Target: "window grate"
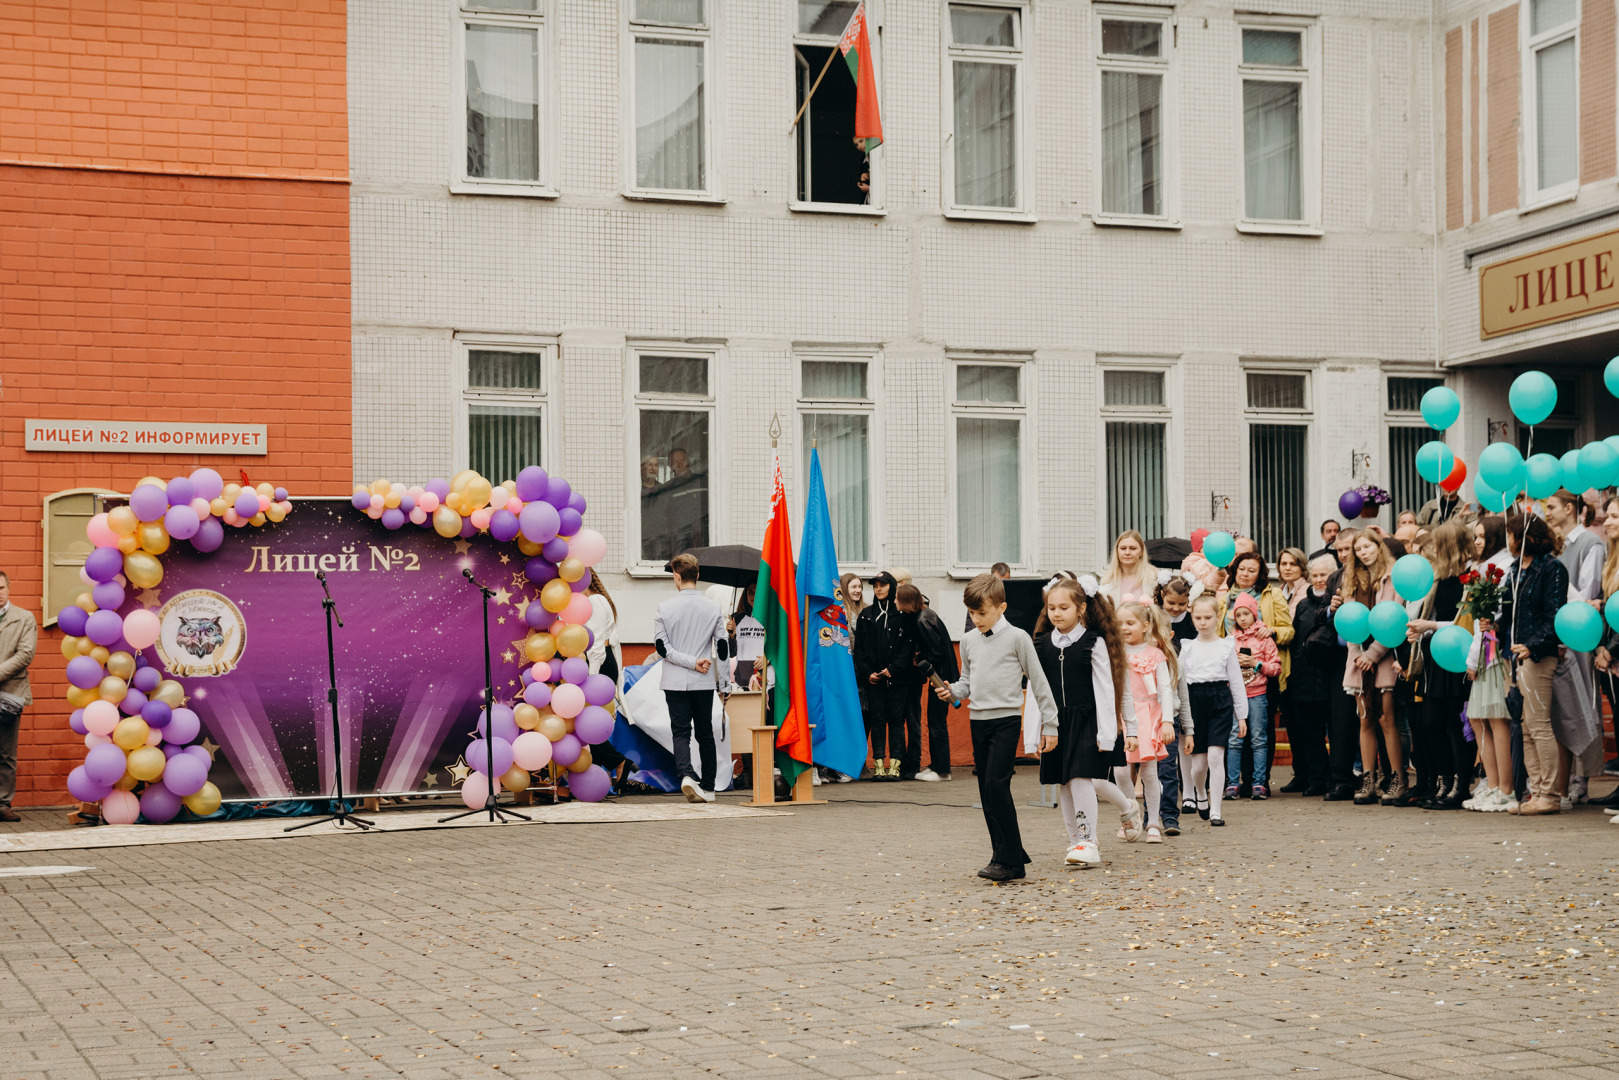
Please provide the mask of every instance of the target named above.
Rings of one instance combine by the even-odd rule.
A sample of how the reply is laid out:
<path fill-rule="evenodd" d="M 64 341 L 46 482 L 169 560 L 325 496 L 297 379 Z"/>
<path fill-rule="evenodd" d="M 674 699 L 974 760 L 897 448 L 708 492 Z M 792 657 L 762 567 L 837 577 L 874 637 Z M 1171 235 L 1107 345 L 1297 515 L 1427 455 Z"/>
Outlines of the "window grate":
<path fill-rule="evenodd" d="M 1306 376 L 1302 374 L 1268 373 L 1249 372 L 1246 377 L 1248 404 L 1249 408 L 1273 410 L 1279 409 L 1302 410 L 1306 408 Z"/>
<path fill-rule="evenodd" d="M 1128 529 L 1136 529 L 1149 538 L 1164 536 L 1165 532 L 1165 473 L 1164 468 L 1165 424 L 1149 422 L 1107 422 L 1106 429 L 1108 512 L 1108 536 L 1113 537 Z"/>
<path fill-rule="evenodd" d="M 1136 371 L 1111 370 L 1103 372 L 1104 406 L 1149 406 L 1160 407 L 1165 404 L 1164 373 L 1157 371 Z"/>
<path fill-rule="evenodd" d="M 1422 479 L 1415 468 L 1416 450 L 1439 434 L 1426 427 L 1390 427 L 1388 434 L 1390 473 L 1390 493 L 1395 514 L 1407 509 L 1417 511 L 1435 493 L 1435 486 Z M 1424 380 L 1407 380 L 1419 382 Z"/>
<path fill-rule="evenodd" d="M 1410 377 L 1390 377 L 1387 381 L 1387 407 L 1390 412 L 1419 412 L 1423 398 L 1429 390 L 1444 385 L 1444 380 L 1436 378 Z"/>
<path fill-rule="evenodd" d="M 1250 428 L 1250 478 L 1252 505 L 1252 525 L 1259 552 L 1269 560 L 1285 546 L 1304 547 L 1307 541 L 1306 494 L 1308 427 L 1300 425 L 1252 424 Z"/>

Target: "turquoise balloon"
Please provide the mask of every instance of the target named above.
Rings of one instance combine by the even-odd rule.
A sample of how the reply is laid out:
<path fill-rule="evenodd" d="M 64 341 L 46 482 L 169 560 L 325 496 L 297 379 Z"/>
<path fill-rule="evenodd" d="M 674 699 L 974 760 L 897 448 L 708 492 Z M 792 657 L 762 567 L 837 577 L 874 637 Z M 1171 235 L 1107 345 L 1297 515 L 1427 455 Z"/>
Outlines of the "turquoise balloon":
<path fill-rule="evenodd" d="M 1484 511 L 1494 514 L 1501 514 L 1513 503 L 1515 496 L 1496 491 L 1481 479 L 1477 479 L 1474 483 L 1475 497 Z"/>
<path fill-rule="evenodd" d="M 1409 617 L 1403 605 L 1395 601 L 1382 601 L 1375 605 L 1370 612 L 1369 620 L 1372 637 L 1379 643 L 1389 648 L 1393 648 L 1405 640 Z"/>
<path fill-rule="evenodd" d="M 1594 441 L 1581 448 L 1578 455 L 1577 470 L 1580 481 L 1579 491 L 1604 488 L 1613 483 L 1615 475 L 1619 473 L 1619 453 L 1615 453 L 1614 448 L 1603 441 Z"/>
<path fill-rule="evenodd" d="M 1415 460 L 1416 468 L 1420 477 L 1428 482 L 1436 484 L 1445 479 L 1454 467 L 1455 459 L 1453 451 L 1443 441 L 1431 440 L 1420 447 L 1416 454 Z"/>
<path fill-rule="evenodd" d="M 1589 652 L 1594 650 L 1600 642 L 1603 633 L 1602 618 L 1593 606 L 1582 601 L 1566 604 L 1558 610 L 1554 625 L 1559 640 L 1569 648 L 1577 652 Z"/>
<path fill-rule="evenodd" d="M 1605 611 L 1606 619 L 1609 625 L 1615 632 L 1619 632 L 1619 600 L 1610 597 L 1605 605 Z"/>
<path fill-rule="evenodd" d="M 1557 401 L 1557 388 L 1551 377 L 1540 371 L 1530 371 L 1518 376 L 1512 384 L 1509 393 L 1509 402 L 1513 413 L 1521 423 L 1532 426 L 1539 424 L 1551 415 Z"/>
<path fill-rule="evenodd" d="M 1420 554 L 1408 554 L 1396 560 L 1391 575 L 1392 582 L 1399 596 L 1407 602 L 1424 598 L 1432 587 L 1434 580 L 1434 573 L 1431 563 Z"/>
<path fill-rule="evenodd" d="M 1609 446 L 1614 449 L 1616 453 L 1619 453 L 1619 435 L 1612 435 L 1603 440 Z"/>
<path fill-rule="evenodd" d="M 1531 456 L 1526 463 L 1526 484 L 1528 492 L 1533 499 L 1545 498 L 1563 485 L 1563 468 L 1558 458 L 1549 454 L 1541 453 Z"/>
<path fill-rule="evenodd" d="M 1569 483 L 1578 483 L 1579 456 L 1580 451 L 1576 449 L 1566 452 L 1560 459 L 1563 481 Z"/>
<path fill-rule="evenodd" d="M 1522 488 L 1525 477 L 1525 465 L 1522 455 L 1513 444 L 1505 442 L 1495 442 L 1488 445 L 1480 454 L 1478 464 L 1478 474 L 1494 491 L 1515 493 Z"/>
<path fill-rule="evenodd" d="M 1604 373 L 1604 381 L 1609 392 L 1619 398 L 1619 357 L 1615 357 L 1607 363 Z"/>
<path fill-rule="evenodd" d="M 1440 667 L 1450 672 L 1459 673 L 1465 671 L 1473 637 L 1467 631 L 1456 625 L 1443 626 L 1435 632 L 1430 640 L 1430 651 L 1433 658 Z"/>
<path fill-rule="evenodd" d="M 1214 567 L 1223 568 L 1229 565 L 1236 552 L 1234 538 L 1226 531 L 1215 531 L 1207 535 L 1203 540 L 1202 554 Z"/>
<path fill-rule="evenodd" d="M 1426 423 L 1435 430 L 1443 431 L 1455 423 L 1459 416 L 1460 400 L 1453 390 L 1443 386 L 1436 386 L 1426 392 L 1421 401 L 1421 412 Z M 1614 363 L 1619 365 L 1619 358 Z"/>
<path fill-rule="evenodd" d="M 1335 616 L 1334 625 L 1339 635 L 1347 642 L 1354 644 L 1363 643 L 1370 634 L 1370 612 L 1366 606 L 1356 601 L 1350 601 L 1341 605 Z"/>

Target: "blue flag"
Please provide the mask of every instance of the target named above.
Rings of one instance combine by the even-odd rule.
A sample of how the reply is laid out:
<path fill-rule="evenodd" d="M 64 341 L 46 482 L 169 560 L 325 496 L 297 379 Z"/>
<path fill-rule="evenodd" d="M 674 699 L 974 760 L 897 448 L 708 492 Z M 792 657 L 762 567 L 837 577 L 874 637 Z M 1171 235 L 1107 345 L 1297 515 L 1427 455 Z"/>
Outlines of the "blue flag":
<path fill-rule="evenodd" d="M 805 681 L 809 721 L 813 726 L 813 762 L 857 778 L 867 758 L 866 738 L 853 661 L 851 628 L 847 624 L 839 582 L 839 569 L 818 452 L 812 448 L 805 516 L 798 564 L 797 587 L 804 614 Z"/>

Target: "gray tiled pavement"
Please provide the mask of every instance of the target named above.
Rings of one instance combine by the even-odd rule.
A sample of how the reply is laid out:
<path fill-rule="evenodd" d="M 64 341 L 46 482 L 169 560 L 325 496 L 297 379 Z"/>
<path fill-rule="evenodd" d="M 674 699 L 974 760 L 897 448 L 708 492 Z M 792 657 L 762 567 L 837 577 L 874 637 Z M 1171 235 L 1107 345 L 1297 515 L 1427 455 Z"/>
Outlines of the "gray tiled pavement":
<path fill-rule="evenodd" d="M 2 855 L 0 868 L 70 863 L 95 869 L 61 877 L 0 877 L 0 1078 L 362 1078 L 776 1076 L 995 1078 L 1102 1075 L 1117 1079 L 1315 1076 L 1611 1078 L 1619 1074 L 1619 832 L 1594 808 L 1551 819 L 1354 807 L 1288 798 L 1231 807 L 1223 832 L 1198 823 L 1160 846 L 1105 841 L 1102 868 L 1065 871 L 1056 811 L 1023 808 L 1025 839 L 1037 859 L 1027 883 L 993 887 L 973 877 L 987 846 L 965 769 L 954 783 L 821 787 L 834 804 L 770 820 L 522 827 Z M 1018 778 L 1020 803 L 1037 790 L 1027 769 Z"/>

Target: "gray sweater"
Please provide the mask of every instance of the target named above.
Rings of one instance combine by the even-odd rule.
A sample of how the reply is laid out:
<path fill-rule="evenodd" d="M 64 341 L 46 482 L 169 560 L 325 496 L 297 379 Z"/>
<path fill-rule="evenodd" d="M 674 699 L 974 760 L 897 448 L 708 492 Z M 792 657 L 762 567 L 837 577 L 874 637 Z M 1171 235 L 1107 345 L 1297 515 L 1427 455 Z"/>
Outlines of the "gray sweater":
<path fill-rule="evenodd" d="M 973 720 L 1020 715 L 1023 707 L 1023 680 L 1026 676 L 1040 711 L 1042 735 L 1058 735 L 1058 717 L 1056 704 L 1028 633 L 1002 619 L 988 634 L 974 631 L 964 635 L 961 642 L 962 677 L 950 687 L 956 697 L 970 699 L 970 716 Z"/>

